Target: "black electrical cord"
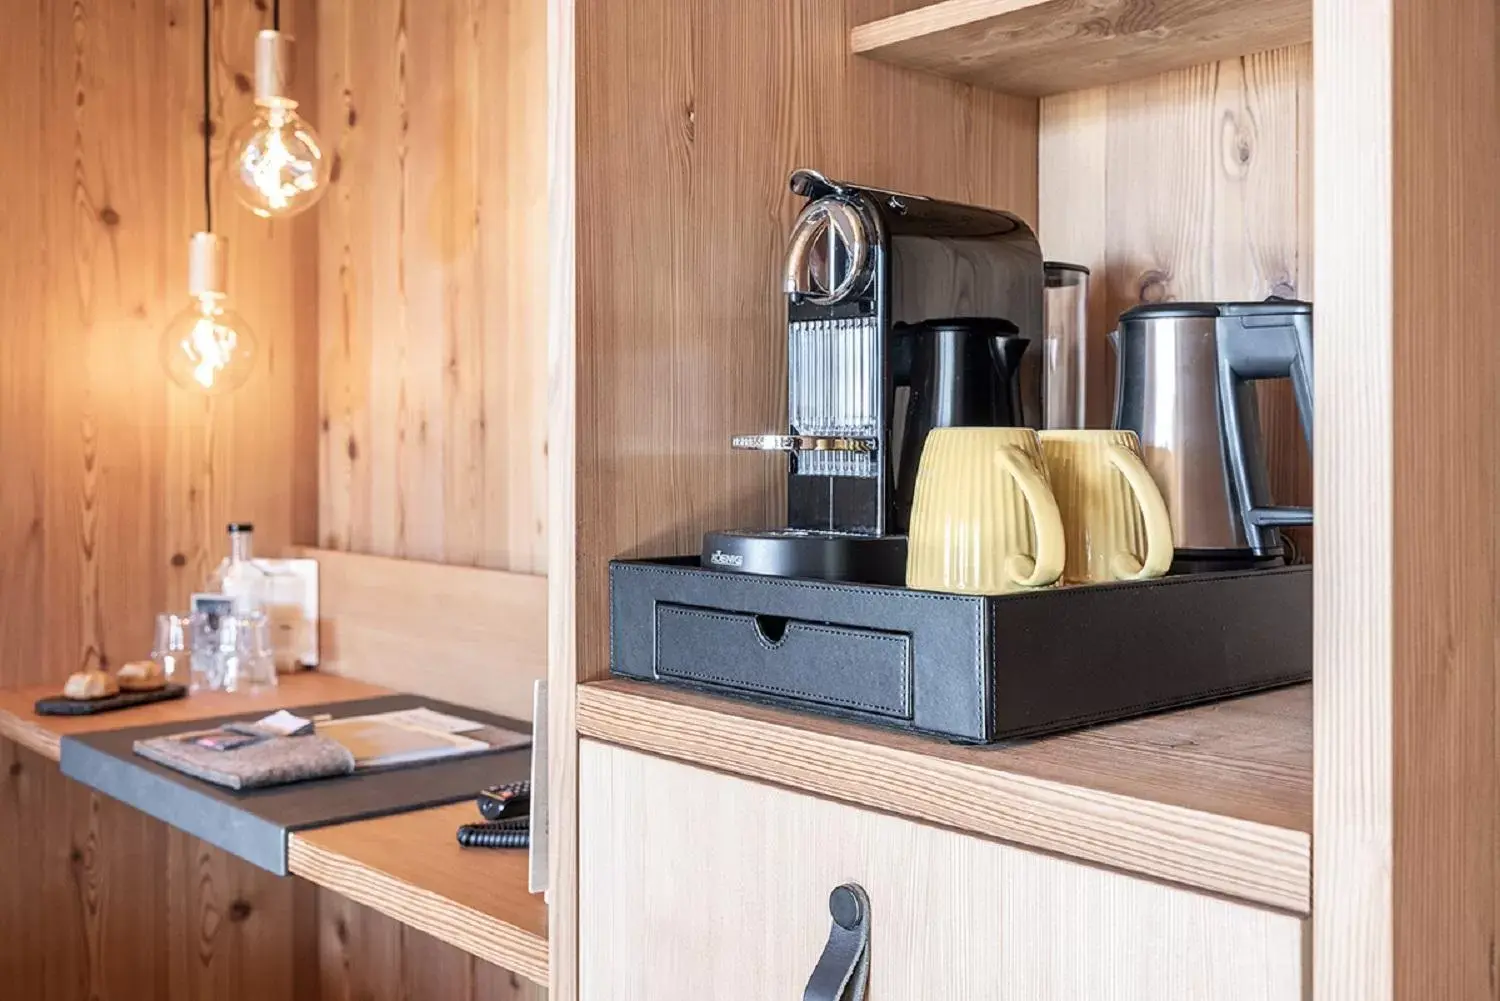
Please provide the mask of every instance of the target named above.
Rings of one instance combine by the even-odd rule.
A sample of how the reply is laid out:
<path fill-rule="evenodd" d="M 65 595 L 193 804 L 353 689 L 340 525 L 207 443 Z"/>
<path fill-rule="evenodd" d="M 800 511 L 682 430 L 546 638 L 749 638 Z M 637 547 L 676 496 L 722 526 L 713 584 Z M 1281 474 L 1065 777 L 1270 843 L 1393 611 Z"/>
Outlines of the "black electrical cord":
<path fill-rule="evenodd" d="M 529 817 L 519 817 L 505 820 L 461 825 L 457 831 L 457 842 L 464 847 L 495 848 L 522 848 L 530 846 L 529 825 Z"/>
<path fill-rule="evenodd" d="M 203 177 L 205 208 L 205 232 L 213 233 L 213 208 L 211 162 L 213 129 L 211 95 L 212 64 L 211 55 L 211 12 L 212 0 L 203 0 L 203 36 L 202 53 L 203 101 L 201 130 L 203 137 Z"/>

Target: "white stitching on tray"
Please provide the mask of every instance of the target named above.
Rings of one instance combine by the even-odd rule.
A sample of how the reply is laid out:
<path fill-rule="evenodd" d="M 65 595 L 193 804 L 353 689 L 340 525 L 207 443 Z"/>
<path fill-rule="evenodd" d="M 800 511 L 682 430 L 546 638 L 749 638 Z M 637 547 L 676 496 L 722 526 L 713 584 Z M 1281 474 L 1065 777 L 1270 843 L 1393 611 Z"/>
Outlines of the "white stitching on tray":
<path fill-rule="evenodd" d="M 903 698 L 899 709 L 855 700 L 840 698 L 836 701 L 828 696 L 804 690 L 761 683 L 753 683 L 704 672 L 681 672 L 665 676 L 711 681 L 750 691 L 760 691 L 813 700 L 836 706 L 846 706 L 891 715 L 910 712 L 910 697 Z M 788 628 L 795 626 L 804 631 L 818 632 L 845 639 L 871 640 L 893 644 L 907 649 L 909 667 L 909 637 L 877 633 L 861 633 L 848 628 L 840 629 L 793 621 L 788 623 Z M 669 605 L 658 610 L 684 617 L 719 620 L 738 625 L 747 623 L 754 625 L 755 613 L 722 613 L 709 610 Z M 776 645 L 768 644 L 756 627 L 757 640 L 767 649 L 776 649 Z"/>
<path fill-rule="evenodd" d="M 739 624 L 763 616 L 788 619 L 788 628 L 795 627 L 801 631 L 822 633 L 843 638 L 878 641 L 903 645 L 909 644 L 909 636 L 891 634 L 863 627 L 848 626 L 844 627 L 808 623 L 769 613 L 727 612 L 684 606 L 669 602 L 657 605 L 659 610 L 677 615 L 721 620 Z M 755 631 L 759 642 L 767 649 L 775 649 L 781 644 L 767 642 L 758 627 Z"/>

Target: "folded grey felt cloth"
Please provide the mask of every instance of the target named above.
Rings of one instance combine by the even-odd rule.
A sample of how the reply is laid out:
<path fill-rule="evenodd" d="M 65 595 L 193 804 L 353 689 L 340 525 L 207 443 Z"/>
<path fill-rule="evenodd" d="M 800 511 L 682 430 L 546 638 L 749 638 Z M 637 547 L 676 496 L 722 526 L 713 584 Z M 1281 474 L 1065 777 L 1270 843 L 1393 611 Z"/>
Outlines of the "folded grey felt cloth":
<path fill-rule="evenodd" d="M 225 727 L 136 741 L 132 747 L 135 753 L 167 768 L 234 790 L 262 788 L 313 779 L 352 774 L 356 763 L 351 752 L 339 742 L 318 735 L 284 736 L 243 724 L 230 724 Z"/>

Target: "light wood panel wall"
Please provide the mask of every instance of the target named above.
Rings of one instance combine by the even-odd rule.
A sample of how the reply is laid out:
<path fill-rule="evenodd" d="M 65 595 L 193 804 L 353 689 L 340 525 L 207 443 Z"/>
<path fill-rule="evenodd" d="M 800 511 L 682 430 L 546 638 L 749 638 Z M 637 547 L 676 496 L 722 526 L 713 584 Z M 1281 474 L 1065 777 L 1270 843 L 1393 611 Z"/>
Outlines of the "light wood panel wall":
<path fill-rule="evenodd" d="M 318 543 L 325 548 L 535 573 L 546 571 L 545 98 L 545 0 L 442 0 L 438 2 L 329 0 L 319 5 L 319 90 L 326 138 L 335 149 L 335 183 L 320 212 L 321 451 Z"/>
<path fill-rule="evenodd" d="M 11 4 L 0 37 L 0 115 L 11 141 L 0 147 L 0 171 L 16 196 L 0 200 L 0 626 L 0 686 L 58 681 L 83 664 L 117 664 L 149 650 L 153 614 L 182 603 L 222 555 L 224 522 L 252 519 L 263 551 L 316 541 L 318 510 L 318 219 L 265 223 L 234 206 L 221 176 L 224 137 L 250 110 L 251 38 L 270 18 L 266 0 L 214 0 L 213 74 L 216 228 L 230 239 L 230 292 L 262 343 L 262 360 L 248 387 L 210 404 L 169 387 L 158 359 L 158 334 L 185 301 L 186 236 L 202 225 L 200 3 L 176 1 L 79 0 L 69 4 Z M 0 991 L 6 998 L 117 1001 L 447 997 L 496 1001 L 539 996 L 507 974 L 295 879 L 277 879 L 66 780 L 51 763 L 0 740 Z M 312 3 L 282 0 L 284 25 L 298 37 L 298 95 L 326 137 L 339 134 L 318 107 L 318 35 Z"/>
<path fill-rule="evenodd" d="M 775 274 L 798 202 L 785 188 L 791 169 L 810 165 L 837 177 L 1018 211 L 1036 218 L 1036 104 L 857 59 L 848 54 L 848 32 L 855 19 L 889 12 L 886 0 L 808 4 L 791 0 L 708 5 L 684 0 L 554 2 L 553 64 L 580 70 L 553 90 L 553 170 L 575 164 L 553 195 L 554 226 L 576 227 L 576 318 L 553 318 L 554 391 L 576 399 L 576 414 L 559 414 L 552 434 L 571 434 L 577 480 L 555 483 L 575 506 L 576 536 L 556 538 L 552 574 L 569 574 L 576 589 L 575 636 L 554 636 L 551 695 L 556 736 L 552 947 L 555 998 L 573 995 L 574 873 L 572 688 L 574 681 L 606 673 L 606 563 L 613 555 L 697 552 L 704 529 L 784 522 L 783 469 L 772 459 L 730 453 L 730 434 L 774 427 L 785 420 L 784 311 Z M 574 244 L 563 234 L 553 245 L 555 268 L 571 259 Z M 575 597 L 569 584 L 553 584 L 554 616 Z"/>
<path fill-rule="evenodd" d="M 153 614 L 182 604 L 222 555 L 225 521 L 252 520 L 266 547 L 312 539 L 316 513 L 316 363 L 313 229 L 304 222 L 266 224 L 235 207 L 223 185 L 221 160 L 229 126 L 250 114 L 251 38 L 270 18 L 255 0 L 215 0 L 212 55 L 216 228 L 230 240 L 230 293 L 260 341 L 261 358 L 248 386 L 212 404 L 168 386 L 159 357 L 159 335 L 169 317 L 186 305 L 186 237 L 203 226 L 201 4 L 79 0 L 68 4 L 8 4 L 0 40 L 0 116 L 7 133 L 0 164 L 11 194 L 0 201 L 0 658 L 0 686 L 58 681 L 85 664 L 115 665 L 149 651 Z M 312 913 L 310 895 L 64 780 L 52 764 L 0 741 L 0 992 L 8 997 L 62 999 L 299 997 L 313 969 L 296 943 Z M 284 3 L 288 28 L 314 42 L 310 5 Z"/>
<path fill-rule="evenodd" d="M 1490 0 L 1426 4 L 1384 0 L 1315 0 L 1318 149 L 1316 186 L 1320 291 L 1316 491 L 1322 515 L 1315 614 L 1315 998 L 1319 1001 L 1402 1001 L 1494 998 L 1500 990 L 1500 686 L 1497 682 L 1497 605 L 1500 577 L 1495 521 L 1500 505 L 1500 440 L 1495 403 L 1500 361 L 1492 320 L 1500 309 L 1500 206 L 1493 175 L 1500 158 L 1500 12 Z"/>
<path fill-rule="evenodd" d="M 86 664 L 121 663 L 149 649 L 153 616 L 200 585 L 224 552 L 224 522 L 254 520 L 262 546 L 279 547 L 314 532 L 315 312 L 304 284 L 312 258 L 311 229 L 296 223 L 265 223 L 234 207 L 221 179 L 222 139 L 215 142 L 217 227 L 230 241 L 230 292 L 261 343 L 261 358 L 248 386 L 212 403 L 169 386 L 160 362 L 159 337 L 168 319 L 186 305 L 186 238 L 203 224 L 200 53 L 202 18 L 198 4 L 81 2 L 22 6 L 7 12 L 0 96 L 9 140 L 0 151 L 0 170 L 15 194 L 0 203 L 0 447 L 4 469 L 0 490 L 0 684 L 58 679 Z M 239 87 L 250 71 L 250 38 L 265 18 L 252 0 L 219 0 L 214 37 L 214 119 L 219 137 L 250 110 L 249 98 Z"/>
<path fill-rule="evenodd" d="M 1312 47 L 1303 45 L 1042 99 L 1039 149 L 1040 233 L 1046 256 L 1090 266 L 1088 405 L 1091 426 L 1108 427 L 1112 416 L 1115 358 L 1105 339 L 1122 311 L 1139 303 L 1171 300 L 1260 299 L 1273 295 L 1313 299 L 1312 228 Z M 1287 381 L 1259 386 L 1274 497 L 1281 504 L 1311 504 L 1311 462 Z"/>
<path fill-rule="evenodd" d="M 320 671 L 483 709 L 524 720 L 532 716 L 534 683 L 545 677 L 547 661 L 547 580 L 542 577 L 467 567 L 361 555 L 318 549 L 297 549 L 295 554 L 319 561 Z"/>

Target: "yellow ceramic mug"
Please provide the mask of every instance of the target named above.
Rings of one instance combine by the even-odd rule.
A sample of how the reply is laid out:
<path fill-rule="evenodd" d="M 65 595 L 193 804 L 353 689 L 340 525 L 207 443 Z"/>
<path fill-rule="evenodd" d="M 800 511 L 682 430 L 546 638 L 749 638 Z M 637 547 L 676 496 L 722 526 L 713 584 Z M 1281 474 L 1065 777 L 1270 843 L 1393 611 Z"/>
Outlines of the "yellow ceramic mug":
<path fill-rule="evenodd" d="M 932 430 L 925 440 L 918 471 L 909 528 L 907 584 L 911 588 L 977 594 L 997 594 L 1055 584 L 1064 566 L 1064 537 L 1059 509 L 1048 486 L 1038 435 L 1028 428 L 941 428 Z"/>
<path fill-rule="evenodd" d="M 1129 430 L 1061 430 L 1041 432 L 1042 447 L 1051 486 L 1061 512 L 1066 538 L 1065 584 L 1160 577 L 1167 572 L 1173 559 L 1173 536 L 1165 501 L 1142 460 L 1137 435 Z"/>

